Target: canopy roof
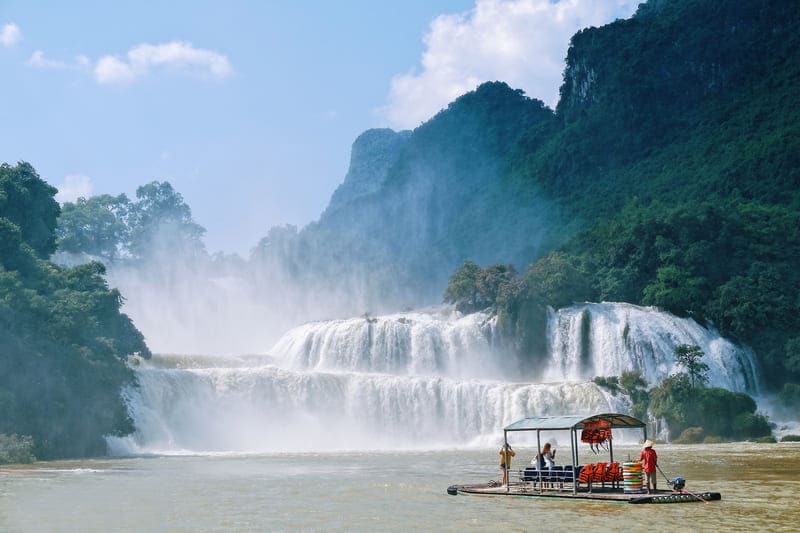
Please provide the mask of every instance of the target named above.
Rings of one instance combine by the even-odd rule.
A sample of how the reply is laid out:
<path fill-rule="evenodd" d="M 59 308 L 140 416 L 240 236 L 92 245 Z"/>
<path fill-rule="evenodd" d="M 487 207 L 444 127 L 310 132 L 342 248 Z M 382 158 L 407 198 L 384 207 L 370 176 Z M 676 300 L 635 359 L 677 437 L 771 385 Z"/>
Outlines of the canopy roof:
<path fill-rule="evenodd" d="M 609 424 L 611 428 L 640 428 L 645 427 L 645 423 L 640 420 L 628 415 L 617 413 L 607 413 L 587 416 L 583 415 L 550 416 L 530 417 L 519 420 L 505 427 L 505 431 L 557 430 L 582 429 L 589 423 L 604 421 Z"/>

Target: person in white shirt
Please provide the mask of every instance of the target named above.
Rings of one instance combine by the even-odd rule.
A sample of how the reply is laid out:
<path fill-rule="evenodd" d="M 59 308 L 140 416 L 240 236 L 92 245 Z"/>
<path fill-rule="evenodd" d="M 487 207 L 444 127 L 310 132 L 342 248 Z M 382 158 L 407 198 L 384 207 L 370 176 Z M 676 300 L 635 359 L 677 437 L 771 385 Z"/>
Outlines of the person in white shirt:
<path fill-rule="evenodd" d="M 556 450 L 552 448 L 550 443 L 546 441 L 541 451 L 541 455 L 537 454 L 531 462 L 537 469 L 543 469 L 547 468 L 549 469 L 555 466 L 555 458 Z"/>

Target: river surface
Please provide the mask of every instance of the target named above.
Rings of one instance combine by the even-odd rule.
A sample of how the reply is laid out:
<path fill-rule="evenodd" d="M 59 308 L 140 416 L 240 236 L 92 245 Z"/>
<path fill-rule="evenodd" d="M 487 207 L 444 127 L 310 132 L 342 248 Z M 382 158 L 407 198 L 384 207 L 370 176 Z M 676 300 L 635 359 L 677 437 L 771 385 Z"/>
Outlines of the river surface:
<path fill-rule="evenodd" d="M 760 444 L 743 443 L 714 445 L 656 445 L 665 474 L 686 477 L 688 491 L 721 491 L 723 498 L 720 502 L 665 505 L 638 505 L 506 497 L 448 496 L 445 489 L 452 483 L 484 482 L 498 478 L 496 449 L 298 454 L 156 456 L 49 462 L 0 469 L 0 530 L 12 532 L 203 531 L 409 531 L 496 530 L 500 531 L 577 530 L 797 531 L 800 487 L 800 443 Z M 615 446 L 616 459 L 638 454 L 638 446 Z M 526 462 L 533 452 L 521 447 L 516 458 Z M 604 460 L 589 454 L 582 461 Z"/>

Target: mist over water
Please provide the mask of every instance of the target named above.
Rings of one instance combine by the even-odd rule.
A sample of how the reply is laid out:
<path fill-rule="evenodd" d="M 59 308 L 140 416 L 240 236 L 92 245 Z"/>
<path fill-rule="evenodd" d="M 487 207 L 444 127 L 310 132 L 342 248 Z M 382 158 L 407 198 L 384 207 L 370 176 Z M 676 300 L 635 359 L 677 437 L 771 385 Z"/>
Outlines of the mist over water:
<path fill-rule="evenodd" d="M 630 411 L 626 398 L 596 386 L 588 377 L 599 371 L 641 370 L 649 381 L 674 371 L 674 346 L 689 342 L 703 342 L 711 355 L 709 362 L 713 384 L 746 391 L 749 380 L 756 381 L 751 353 L 728 342 L 690 320 L 680 319 L 659 311 L 622 304 L 603 303 L 574 306 L 550 315 L 548 333 L 549 355 L 537 362 L 517 360 L 499 343 L 493 317 L 482 313 L 463 316 L 447 308 L 380 316 L 308 323 L 290 330 L 264 355 L 230 357 L 214 356 L 158 355 L 149 361 L 142 361 L 136 371 L 140 387 L 125 393 L 137 430 L 131 437 L 109 439 L 113 453 L 161 453 L 319 451 L 378 449 L 408 449 L 490 445 L 499 441 L 503 426 L 524 416 Z M 572 323 L 582 320 L 580 329 Z"/>

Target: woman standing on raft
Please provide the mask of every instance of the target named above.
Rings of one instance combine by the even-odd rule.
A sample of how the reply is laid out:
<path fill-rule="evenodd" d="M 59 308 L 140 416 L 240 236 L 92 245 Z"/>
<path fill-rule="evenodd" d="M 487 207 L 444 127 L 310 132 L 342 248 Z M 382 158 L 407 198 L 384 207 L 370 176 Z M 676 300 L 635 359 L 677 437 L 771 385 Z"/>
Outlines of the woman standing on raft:
<path fill-rule="evenodd" d="M 502 472 L 502 485 L 505 486 L 508 484 L 508 470 L 511 466 L 511 458 L 516 455 L 515 451 L 506 442 L 499 452 L 501 458 L 500 461 L 500 465 Z"/>

